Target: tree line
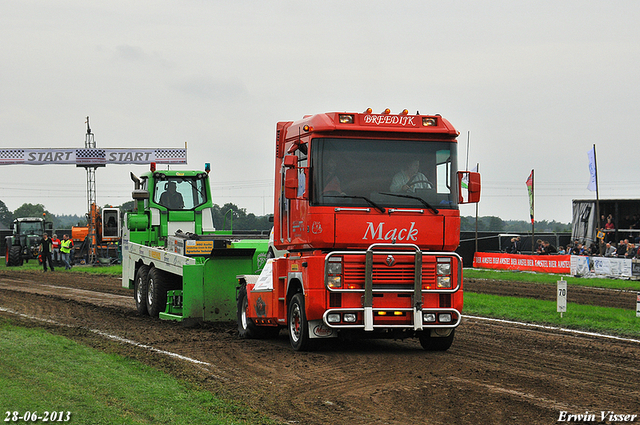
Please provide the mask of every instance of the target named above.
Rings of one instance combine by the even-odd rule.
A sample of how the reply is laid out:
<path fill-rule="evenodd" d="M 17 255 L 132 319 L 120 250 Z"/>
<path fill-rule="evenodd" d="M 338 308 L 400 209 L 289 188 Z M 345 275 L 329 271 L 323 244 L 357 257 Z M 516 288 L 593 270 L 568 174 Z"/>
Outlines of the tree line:
<path fill-rule="evenodd" d="M 273 225 L 271 215 L 257 216 L 232 203 L 227 203 L 221 206 L 213 204 L 213 218 L 215 227 L 220 230 L 270 230 Z M 0 200 L 0 222 L 8 228 L 14 218 L 27 217 L 40 217 L 46 212 L 47 221 L 53 221 L 54 228 L 69 228 L 73 226 L 83 226 L 87 224 L 86 215 L 81 216 L 75 215 L 54 215 L 47 211 L 44 205 L 25 203 L 14 211 L 9 211 L 4 202 Z M 478 231 L 504 232 L 523 233 L 531 230 L 531 222 L 522 220 L 504 220 L 495 216 L 478 217 Z M 536 232 L 571 232 L 571 223 L 563 223 L 543 220 L 534 222 Z M 462 216 L 461 221 L 461 231 L 476 231 L 476 226 L 475 216 Z M 133 210 L 135 206 L 135 201 L 130 201 L 118 206 L 122 213 Z"/>
<path fill-rule="evenodd" d="M 504 220 L 495 216 L 478 217 L 478 231 L 500 232 L 509 233 L 523 233 L 531 231 L 531 222 L 523 220 Z M 539 221 L 534 221 L 534 228 L 536 232 L 571 232 L 572 228 L 571 223 L 562 223 L 554 221 L 549 221 L 545 220 Z M 461 231 L 476 231 L 476 219 L 472 216 L 461 217 Z"/>
<path fill-rule="evenodd" d="M 252 213 L 247 213 L 246 208 L 241 208 L 232 203 L 228 203 L 221 206 L 213 204 L 213 218 L 215 227 L 220 230 L 270 230 L 273 224 L 270 220 L 271 215 L 257 216 Z M 54 229 L 66 228 L 70 228 L 74 226 L 87 226 L 87 221 L 86 214 L 81 216 L 75 215 L 56 215 L 49 212 L 43 204 L 37 204 L 25 203 L 14 211 L 10 211 L 4 202 L 0 200 L 0 223 L 5 227 L 10 228 L 11 224 L 15 218 L 30 217 L 41 217 L 46 213 L 46 220 L 53 222 Z M 135 207 L 135 201 L 130 201 L 118 206 L 113 206 L 120 209 L 121 213 L 132 211 Z M 105 207 L 113 207 L 110 205 L 105 205 Z"/>

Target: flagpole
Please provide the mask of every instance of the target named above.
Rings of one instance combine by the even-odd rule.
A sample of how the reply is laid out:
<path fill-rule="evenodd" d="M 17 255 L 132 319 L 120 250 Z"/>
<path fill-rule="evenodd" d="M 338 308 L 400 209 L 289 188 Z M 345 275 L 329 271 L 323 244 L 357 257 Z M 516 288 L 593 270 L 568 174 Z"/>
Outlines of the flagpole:
<path fill-rule="evenodd" d="M 532 242 L 531 253 L 534 253 L 535 236 L 534 219 L 534 171 L 533 168 L 526 182 L 529 198 L 530 216 L 531 220 L 532 232 L 531 230 L 532 238 Z"/>
<path fill-rule="evenodd" d="M 596 147 L 593 143 L 594 166 L 595 183 L 596 191 L 596 235 L 602 224 L 600 221 L 599 202 L 599 192 L 598 183 L 597 170 Z M 602 250 L 601 243 L 597 243 L 601 251 Z M 594 239 L 597 240 L 597 238 Z"/>
<path fill-rule="evenodd" d="M 475 226 L 475 252 L 478 252 L 478 202 L 476 202 L 475 209 L 476 209 Z M 476 172 L 479 172 L 479 163 L 477 163 L 476 168 Z"/>

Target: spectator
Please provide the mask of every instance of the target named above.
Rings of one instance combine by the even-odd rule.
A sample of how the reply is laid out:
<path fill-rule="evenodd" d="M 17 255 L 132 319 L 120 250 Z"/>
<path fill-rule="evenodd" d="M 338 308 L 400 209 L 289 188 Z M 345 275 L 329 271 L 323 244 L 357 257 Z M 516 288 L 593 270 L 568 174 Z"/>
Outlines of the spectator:
<path fill-rule="evenodd" d="M 540 239 L 538 239 L 535 244 L 535 252 L 538 254 L 542 254 L 543 252 L 543 241 Z"/>
<path fill-rule="evenodd" d="M 629 243 L 625 254 L 625 258 L 631 259 L 635 258 L 635 257 L 637 253 L 637 249 L 633 243 Z"/>
<path fill-rule="evenodd" d="M 47 270 L 47 263 L 53 273 L 54 269 L 51 258 L 52 246 L 51 239 L 49 238 L 47 233 L 44 233 L 39 245 L 39 250 L 42 260 L 43 268 L 45 273 Z"/>
<path fill-rule="evenodd" d="M 567 253 L 566 252 L 563 246 L 559 246 L 558 249 L 558 253 L 559 255 L 563 255 Z"/>
<path fill-rule="evenodd" d="M 61 261 L 60 248 L 61 241 L 58 239 L 57 234 L 53 234 L 52 239 L 51 237 L 52 249 L 52 257 L 53 263 L 57 266 L 59 266 Z"/>
<path fill-rule="evenodd" d="M 615 226 L 613 222 L 613 218 L 610 214 L 607 218 L 607 222 L 605 223 L 604 228 L 606 235 L 606 241 L 609 242 L 614 240 L 615 234 Z"/>
<path fill-rule="evenodd" d="M 520 253 L 521 249 L 521 239 L 518 235 L 518 237 L 515 237 L 511 238 L 511 245 L 509 249 L 509 253 L 516 254 Z"/>
<path fill-rule="evenodd" d="M 557 254 L 557 250 L 555 246 L 550 244 L 548 241 L 543 241 L 541 246 L 541 250 L 540 254 L 546 255 L 553 254 Z"/>
<path fill-rule="evenodd" d="M 606 257 L 613 257 L 617 256 L 616 249 L 615 245 L 611 245 L 613 244 L 609 243 L 610 242 L 606 243 L 606 247 L 604 255 Z"/>
<path fill-rule="evenodd" d="M 620 242 L 617 248 L 617 256 L 620 258 L 624 258 L 626 254 L 628 240 L 620 240 Z"/>

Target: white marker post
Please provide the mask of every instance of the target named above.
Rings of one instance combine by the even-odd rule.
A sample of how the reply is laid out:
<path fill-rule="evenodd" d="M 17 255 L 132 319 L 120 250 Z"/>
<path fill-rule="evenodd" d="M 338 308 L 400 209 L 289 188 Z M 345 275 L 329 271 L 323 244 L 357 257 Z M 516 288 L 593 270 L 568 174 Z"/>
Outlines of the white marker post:
<path fill-rule="evenodd" d="M 638 293 L 637 296 L 637 302 L 636 317 L 640 317 L 640 293 Z"/>
<path fill-rule="evenodd" d="M 561 318 L 563 317 L 563 313 L 567 311 L 567 283 L 565 280 L 557 281 L 557 312 L 561 313 Z"/>

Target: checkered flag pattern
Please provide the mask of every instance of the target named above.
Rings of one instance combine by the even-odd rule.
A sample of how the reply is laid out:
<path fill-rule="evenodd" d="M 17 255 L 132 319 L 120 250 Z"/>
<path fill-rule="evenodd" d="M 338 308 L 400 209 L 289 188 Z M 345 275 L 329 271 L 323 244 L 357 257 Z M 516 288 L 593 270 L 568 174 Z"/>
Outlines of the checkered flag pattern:
<path fill-rule="evenodd" d="M 21 149 L 4 149 L 0 151 L 0 164 L 17 164 L 24 163 L 25 150 Z"/>
<path fill-rule="evenodd" d="M 158 163 L 187 163 L 186 153 L 186 149 L 157 149 L 154 151 L 157 164 Z"/>
<path fill-rule="evenodd" d="M 76 162 L 84 164 L 99 164 L 106 163 L 106 153 L 104 149 L 76 149 Z"/>

